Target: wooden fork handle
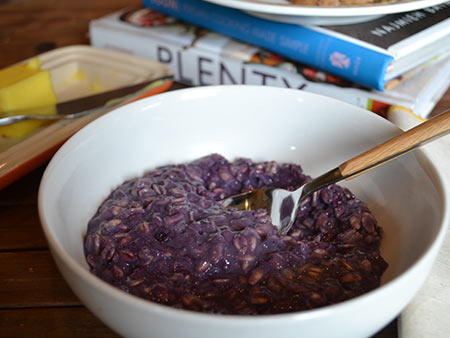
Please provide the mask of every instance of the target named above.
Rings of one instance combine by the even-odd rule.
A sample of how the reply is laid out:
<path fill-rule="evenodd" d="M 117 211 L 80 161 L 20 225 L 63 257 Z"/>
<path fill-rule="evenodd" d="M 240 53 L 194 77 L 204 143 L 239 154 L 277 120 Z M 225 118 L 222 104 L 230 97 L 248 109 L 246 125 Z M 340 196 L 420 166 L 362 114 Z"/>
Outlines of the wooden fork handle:
<path fill-rule="evenodd" d="M 340 171 L 343 177 L 347 179 L 353 178 L 362 173 L 391 160 L 407 152 L 412 150 L 425 143 L 450 131 L 450 110 L 449 110 L 417 126 L 398 136 L 391 139 L 386 142 L 371 149 L 343 163 L 339 167 Z"/>

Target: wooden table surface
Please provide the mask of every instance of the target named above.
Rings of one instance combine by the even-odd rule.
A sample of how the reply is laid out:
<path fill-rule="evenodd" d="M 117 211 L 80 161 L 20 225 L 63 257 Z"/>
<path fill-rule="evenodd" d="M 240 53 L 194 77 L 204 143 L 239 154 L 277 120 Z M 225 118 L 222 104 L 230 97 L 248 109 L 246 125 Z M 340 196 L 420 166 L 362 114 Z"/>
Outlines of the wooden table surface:
<path fill-rule="evenodd" d="M 118 337 L 85 308 L 68 287 L 54 264 L 39 222 L 37 210 L 37 194 L 39 183 L 46 165 L 42 165 L 18 181 L 0 191 L 0 337 L 96 337 Z M 89 44 L 88 35 L 88 24 L 90 20 L 112 12 L 121 8 L 140 4 L 140 0 L 38 0 L 0 0 L 0 69 L 50 49 L 75 44 Z M 379 338 L 397 338 L 397 325 L 394 321 L 374 337 Z M 450 90 L 435 108 L 436 112 L 450 106 Z"/>

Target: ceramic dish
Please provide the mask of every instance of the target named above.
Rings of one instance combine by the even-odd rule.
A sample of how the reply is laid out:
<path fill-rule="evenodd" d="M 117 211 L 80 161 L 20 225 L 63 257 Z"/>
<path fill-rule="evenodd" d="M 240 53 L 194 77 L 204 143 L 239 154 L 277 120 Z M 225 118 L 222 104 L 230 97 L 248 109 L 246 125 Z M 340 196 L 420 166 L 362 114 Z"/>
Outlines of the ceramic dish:
<path fill-rule="evenodd" d="M 418 0 L 408 1 L 402 0 L 390 3 L 376 5 L 337 7 L 328 7 L 306 6 L 294 5 L 287 0 L 202 0 L 224 6 L 239 9 L 256 16 L 275 21 L 303 25 L 331 25 L 350 24 L 368 21 L 384 15 L 412 11 L 432 6 L 446 2 L 448 0 Z"/>
<path fill-rule="evenodd" d="M 154 79 L 171 74 L 170 70 L 165 66 L 159 63 L 139 57 L 127 54 L 95 48 L 90 46 L 79 45 L 60 48 L 38 55 L 43 69 L 49 70 L 53 87 L 59 103 L 106 91 Z M 23 137 L 17 138 L 0 137 L 0 189 L 11 183 L 49 159 L 63 142 L 80 128 L 92 120 L 93 116 L 86 117 L 68 121 L 61 121 L 42 127 Z M 148 95 L 159 93 L 168 89 L 173 81 L 162 81 L 157 83 Z"/>
<path fill-rule="evenodd" d="M 52 159 L 44 174 L 39 191 L 39 212 L 42 225 L 55 261 L 70 286 L 91 311 L 115 331 L 126 337 L 248 338 L 283 337 L 369 337 L 393 320 L 411 300 L 429 273 L 445 234 L 445 225 L 449 220 L 449 190 L 443 185 L 442 177 L 423 152 L 417 151 L 345 183 L 360 198 L 367 203 L 384 230 L 381 251 L 389 266 L 382 278 L 382 285 L 374 290 L 351 300 L 318 309 L 289 314 L 254 316 L 216 315 L 177 309 L 147 301 L 128 294 L 100 280 L 90 272 L 84 256 L 83 241 L 89 220 L 112 189 L 127 179 L 132 178 L 160 165 L 186 162 L 214 152 L 220 153 L 231 160 L 243 156 L 256 160 L 272 160 L 302 164 L 305 173 L 315 176 L 401 132 L 394 125 L 377 115 L 337 100 L 296 90 L 271 87 L 235 85 L 191 88 L 165 93 L 127 105 L 95 120 L 68 140 Z"/>

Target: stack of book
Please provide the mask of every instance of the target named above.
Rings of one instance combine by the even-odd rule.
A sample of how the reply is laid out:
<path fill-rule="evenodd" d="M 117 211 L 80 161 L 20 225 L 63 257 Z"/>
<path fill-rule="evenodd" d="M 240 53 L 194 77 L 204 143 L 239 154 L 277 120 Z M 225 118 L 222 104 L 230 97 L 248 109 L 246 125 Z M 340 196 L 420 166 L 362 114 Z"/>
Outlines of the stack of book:
<path fill-rule="evenodd" d="M 404 106 L 425 119 L 450 85 L 450 2 L 412 12 L 387 15 L 367 22 L 350 25 L 324 26 L 303 26 L 272 21 L 254 16 L 241 11 L 200 0 L 143 0 L 143 8 L 126 9 L 92 21 L 90 25 L 91 44 L 97 47 L 119 50 L 153 59 L 163 63 L 170 67 L 174 73 L 177 81 L 191 85 L 250 84 L 279 86 L 299 89 L 333 97 L 381 114 L 392 104 Z"/>

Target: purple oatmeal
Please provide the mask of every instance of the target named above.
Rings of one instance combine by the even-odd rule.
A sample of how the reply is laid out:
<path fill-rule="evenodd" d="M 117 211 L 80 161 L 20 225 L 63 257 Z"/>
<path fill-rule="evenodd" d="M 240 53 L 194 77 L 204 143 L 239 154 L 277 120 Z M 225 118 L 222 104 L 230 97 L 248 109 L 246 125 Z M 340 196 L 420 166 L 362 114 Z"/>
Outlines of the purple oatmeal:
<path fill-rule="evenodd" d="M 235 314 L 275 314 L 311 309 L 347 300 L 376 288 L 387 265 L 379 253 L 381 230 L 368 208 L 347 189 L 334 184 L 317 192 L 303 201 L 294 225 L 286 236 L 278 236 L 265 210 L 247 211 L 225 210 L 218 201 L 232 195 L 265 186 L 272 186 L 295 189 L 309 179 L 298 165 L 272 162 L 255 163 L 248 159 L 239 159 L 231 163 L 217 153 L 186 164 L 170 165 L 157 168 L 140 177 L 127 181 L 114 190 L 102 204 L 89 223 L 84 248 L 87 261 L 93 273 L 105 281 L 131 294 L 156 302 L 179 308 L 212 313 Z"/>

